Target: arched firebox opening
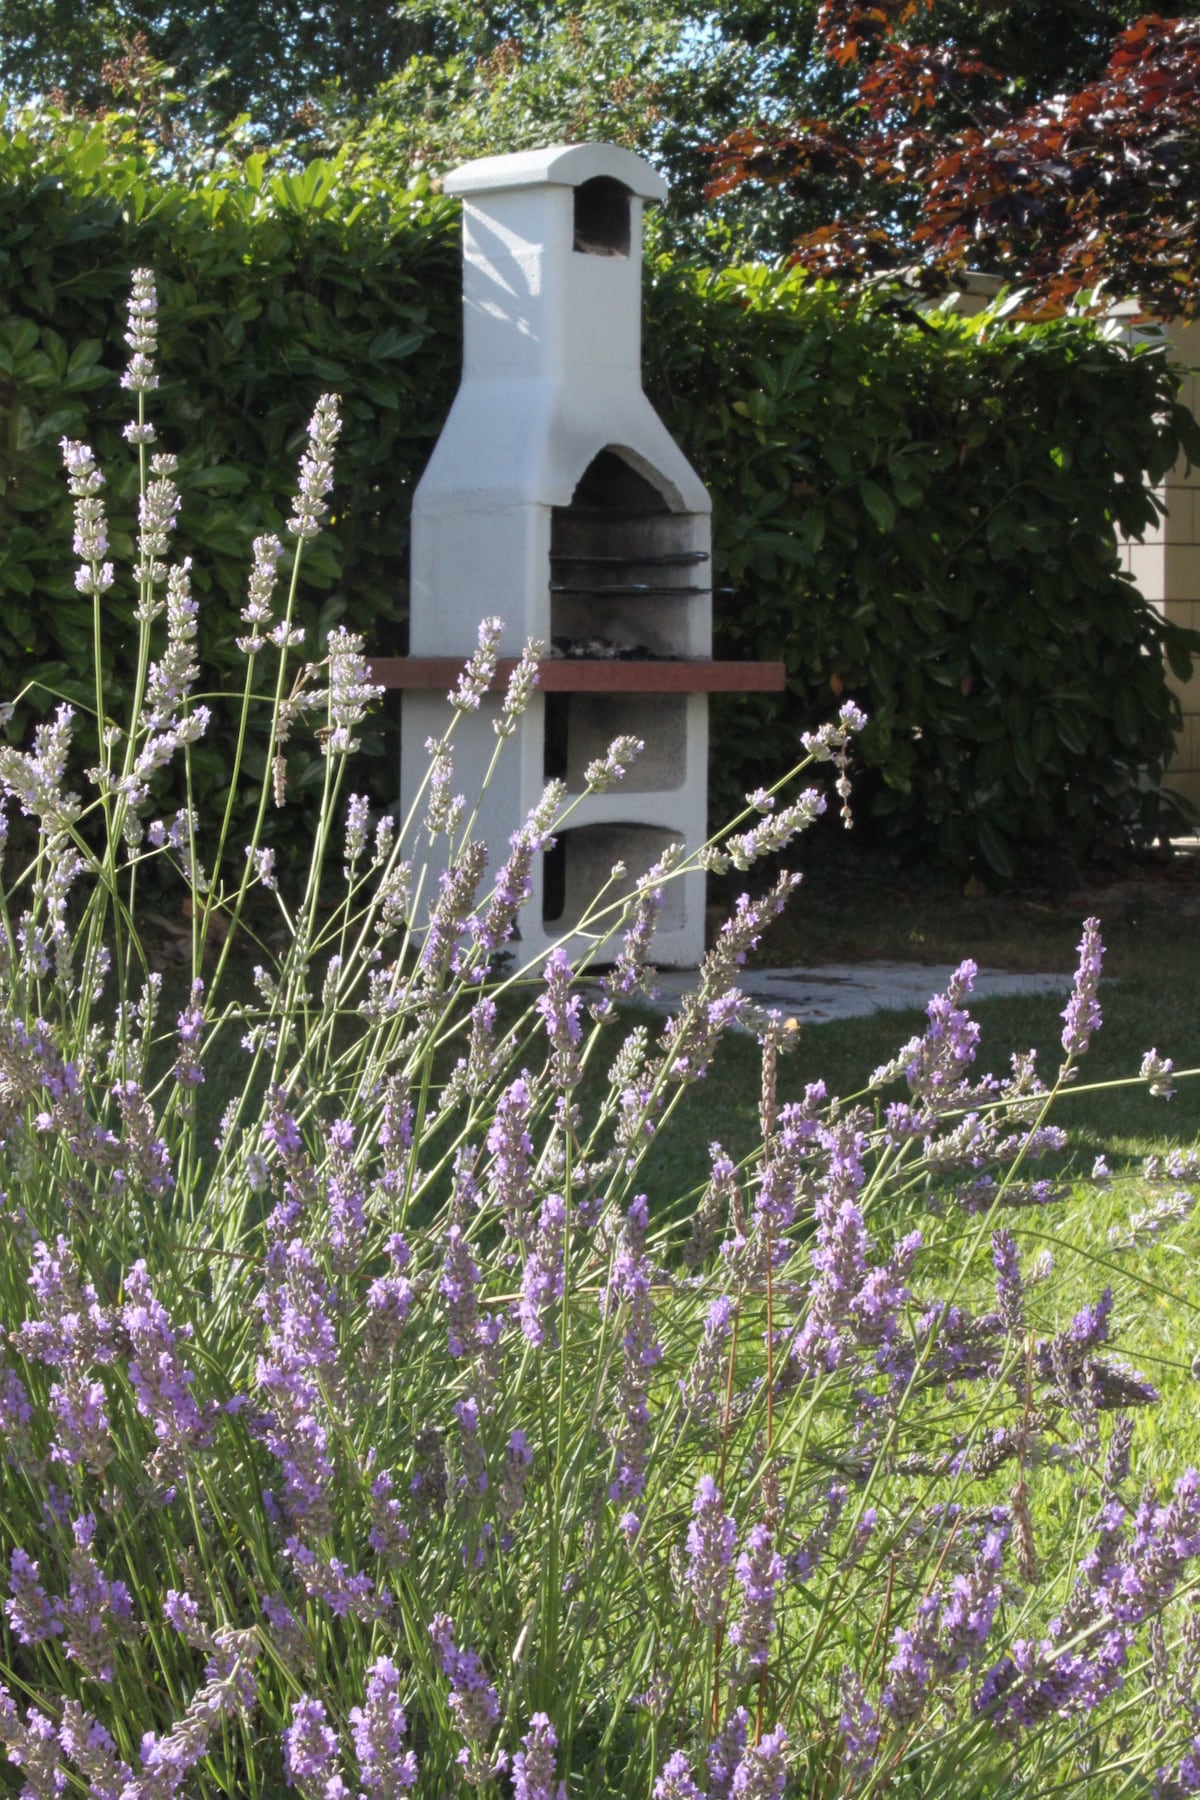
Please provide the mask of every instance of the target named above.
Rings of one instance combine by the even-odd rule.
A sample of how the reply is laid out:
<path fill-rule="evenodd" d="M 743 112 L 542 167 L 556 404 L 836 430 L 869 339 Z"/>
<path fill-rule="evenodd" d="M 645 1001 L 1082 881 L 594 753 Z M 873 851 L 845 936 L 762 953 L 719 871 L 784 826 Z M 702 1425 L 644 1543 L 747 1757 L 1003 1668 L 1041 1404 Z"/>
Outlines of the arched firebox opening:
<path fill-rule="evenodd" d="M 577 484 L 569 505 L 552 510 L 550 555 L 551 652 L 554 657 L 623 661 L 676 660 L 693 654 L 698 630 L 706 632 L 711 591 L 708 550 L 696 549 L 696 519 L 672 508 L 669 497 L 630 455 L 611 445 L 594 457 Z M 586 771 L 617 735 L 639 738 L 647 747 L 629 769 L 619 791 L 627 796 L 672 793 L 686 780 L 688 699 L 684 694 L 594 694 L 564 692 L 545 695 L 544 773 L 577 794 L 586 786 Z M 615 822 L 568 831 L 544 863 L 543 920 L 548 926 L 570 914 L 572 895 L 582 894 L 596 857 L 613 854 L 638 875 L 672 834 Z"/>

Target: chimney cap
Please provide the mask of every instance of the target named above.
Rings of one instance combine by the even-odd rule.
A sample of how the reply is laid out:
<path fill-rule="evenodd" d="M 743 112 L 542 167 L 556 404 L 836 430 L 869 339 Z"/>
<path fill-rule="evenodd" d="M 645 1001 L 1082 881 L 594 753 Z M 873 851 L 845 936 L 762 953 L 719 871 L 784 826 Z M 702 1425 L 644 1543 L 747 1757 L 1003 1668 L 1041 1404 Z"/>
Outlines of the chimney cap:
<path fill-rule="evenodd" d="M 617 181 L 643 200 L 664 200 L 668 191 L 666 182 L 645 160 L 626 149 L 605 142 L 555 146 L 473 160 L 449 172 L 443 180 L 443 191 L 449 195 L 474 195 L 500 190 L 552 185 L 576 188 L 600 176 Z"/>

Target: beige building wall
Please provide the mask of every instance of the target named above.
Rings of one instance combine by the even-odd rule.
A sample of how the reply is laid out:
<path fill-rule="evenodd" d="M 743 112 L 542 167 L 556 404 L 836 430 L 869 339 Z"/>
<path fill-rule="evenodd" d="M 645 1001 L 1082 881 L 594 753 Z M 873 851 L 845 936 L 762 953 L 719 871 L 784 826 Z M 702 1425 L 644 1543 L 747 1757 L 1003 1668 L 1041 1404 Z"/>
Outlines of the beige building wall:
<path fill-rule="evenodd" d="M 1122 546 L 1123 563 L 1142 595 L 1173 621 L 1184 627 L 1200 629 L 1200 467 L 1189 468 L 1182 457 L 1159 492 L 1167 511 L 1144 540 L 1129 540 Z M 1200 810 L 1200 665 L 1189 682 L 1181 684 L 1171 675 L 1170 683 L 1180 697 L 1184 715 L 1165 785 Z M 1190 370 L 1184 379 L 1178 399 L 1200 418 L 1200 322 L 1176 322 L 1164 328 L 1172 359 Z"/>

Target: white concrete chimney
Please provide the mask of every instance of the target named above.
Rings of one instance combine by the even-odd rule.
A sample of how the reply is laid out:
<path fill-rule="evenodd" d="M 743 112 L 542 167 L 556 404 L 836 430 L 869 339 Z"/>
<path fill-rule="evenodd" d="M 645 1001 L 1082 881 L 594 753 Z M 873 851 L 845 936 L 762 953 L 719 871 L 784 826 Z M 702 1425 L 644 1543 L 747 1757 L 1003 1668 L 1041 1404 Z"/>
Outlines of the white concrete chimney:
<path fill-rule="evenodd" d="M 410 658 L 467 657 L 485 614 L 505 620 L 501 656 L 516 656 L 529 636 L 578 667 L 605 656 L 644 662 L 711 659 L 710 502 L 706 490 L 652 408 L 641 386 L 642 203 L 665 197 L 663 179 L 638 156 L 612 145 L 584 144 L 488 158 L 465 165 L 445 178 L 445 191 L 463 196 L 464 358 L 461 386 L 413 505 Z M 536 876 L 534 896 L 521 915 L 520 956 L 538 955 L 560 940 L 577 952 L 579 912 L 618 860 L 627 866 L 626 890 L 671 842 L 703 842 L 706 825 L 707 697 L 696 691 L 634 690 L 538 694 L 484 798 L 476 833 L 489 841 L 493 868 L 553 774 L 580 792 L 583 767 L 620 732 L 644 738 L 647 751 L 617 790 L 585 800 Z M 704 884 L 699 874 L 670 886 L 655 955 L 662 964 L 691 965 L 703 954 Z M 426 739 L 444 730 L 445 693 L 408 691 L 402 712 L 402 793 L 406 810 L 424 770 Z M 456 728 L 456 784 L 474 803 L 496 742 L 490 725 L 499 701 L 489 698 Z"/>

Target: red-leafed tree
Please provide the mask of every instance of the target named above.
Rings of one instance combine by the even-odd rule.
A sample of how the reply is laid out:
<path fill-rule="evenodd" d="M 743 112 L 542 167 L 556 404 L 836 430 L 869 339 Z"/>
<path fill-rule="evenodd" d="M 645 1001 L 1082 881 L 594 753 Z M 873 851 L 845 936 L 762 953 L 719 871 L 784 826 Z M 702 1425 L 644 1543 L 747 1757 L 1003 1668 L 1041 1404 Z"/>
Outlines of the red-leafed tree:
<path fill-rule="evenodd" d="M 739 130 L 719 146 L 711 195 L 722 196 L 746 183 L 768 183 L 819 206 L 823 218 L 796 241 L 795 258 L 815 274 L 846 276 L 859 283 L 893 275 L 929 292 L 952 285 L 970 269 L 1000 274 L 1026 290 L 1033 310 L 1054 313 L 1103 283 L 1108 299 L 1133 297 L 1157 317 L 1192 316 L 1200 312 L 1200 19 L 1148 16 L 1131 23 L 1117 37 L 1102 74 L 1066 94 L 1014 104 L 1003 72 L 990 67 L 965 38 L 936 39 L 937 9 L 931 0 L 823 0 L 817 34 L 829 66 L 851 84 L 847 102 L 834 118 L 802 117 L 785 128 Z"/>

